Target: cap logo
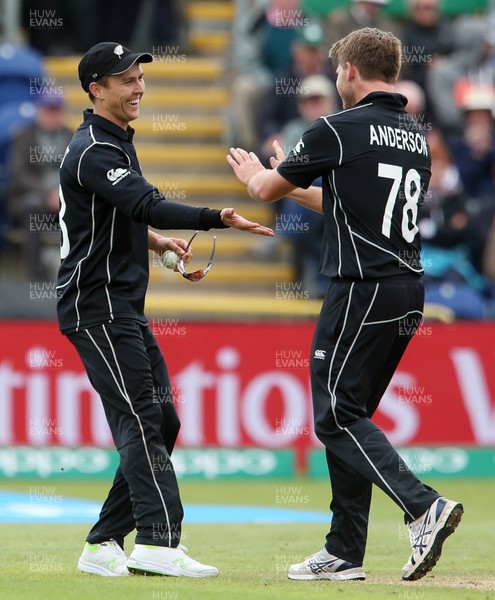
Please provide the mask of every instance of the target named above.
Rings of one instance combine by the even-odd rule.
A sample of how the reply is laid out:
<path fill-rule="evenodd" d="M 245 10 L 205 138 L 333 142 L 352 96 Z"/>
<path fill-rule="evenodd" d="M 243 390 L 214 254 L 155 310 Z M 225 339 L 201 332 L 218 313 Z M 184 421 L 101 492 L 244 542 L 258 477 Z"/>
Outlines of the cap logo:
<path fill-rule="evenodd" d="M 119 45 L 115 47 L 114 52 L 119 58 L 120 60 L 122 53 L 123 55 L 124 51 L 122 45 Z"/>

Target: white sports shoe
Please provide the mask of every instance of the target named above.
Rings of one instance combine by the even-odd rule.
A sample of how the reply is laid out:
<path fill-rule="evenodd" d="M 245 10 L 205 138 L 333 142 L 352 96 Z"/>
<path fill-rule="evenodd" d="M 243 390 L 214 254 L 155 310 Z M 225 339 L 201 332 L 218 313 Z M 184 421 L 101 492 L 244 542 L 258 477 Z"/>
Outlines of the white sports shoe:
<path fill-rule="evenodd" d="M 408 525 L 412 549 L 412 553 L 408 561 L 402 569 L 402 580 L 416 580 L 427 574 L 435 565 L 441 554 L 443 544 L 446 538 L 453 533 L 462 518 L 463 510 L 462 504 L 439 497 L 424 514 Z"/>
<path fill-rule="evenodd" d="M 327 550 L 324 548 L 311 556 L 306 558 L 304 562 L 290 566 L 288 573 L 288 578 L 294 580 L 333 580 L 337 581 L 359 579 L 364 580 L 366 577 L 365 572 L 362 567 L 343 560 L 333 555 L 329 554 Z"/>
<path fill-rule="evenodd" d="M 98 544 L 94 544 L 86 543 L 78 563 L 78 569 L 83 572 L 89 573 L 102 576 L 128 576 L 129 572 L 127 568 L 127 557 L 122 549 L 115 540 L 112 539 Z"/>
<path fill-rule="evenodd" d="M 203 577 L 212 577 L 218 575 L 218 570 L 214 567 L 202 564 L 186 555 L 187 548 L 181 545 L 176 548 L 148 545 L 136 544 L 127 562 L 127 566 L 130 572 L 138 574 L 160 575 L 171 576 L 182 576 L 198 578 Z"/>

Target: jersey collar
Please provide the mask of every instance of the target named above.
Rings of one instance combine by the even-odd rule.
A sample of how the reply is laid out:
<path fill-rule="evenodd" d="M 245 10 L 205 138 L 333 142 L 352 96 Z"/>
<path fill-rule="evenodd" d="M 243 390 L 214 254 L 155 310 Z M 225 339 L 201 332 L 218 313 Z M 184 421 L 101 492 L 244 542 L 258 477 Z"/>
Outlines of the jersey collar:
<path fill-rule="evenodd" d="M 377 91 L 378 92 L 372 92 L 367 95 L 358 102 L 355 106 L 361 106 L 359 105 L 369 104 L 370 102 L 377 103 L 403 108 L 407 105 L 408 99 L 403 95 L 398 93 L 394 93 Z"/>
<path fill-rule="evenodd" d="M 83 113 L 84 119 L 84 125 L 88 126 L 90 125 L 94 125 L 101 129 L 125 141 L 132 142 L 135 131 L 132 127 L 128 126 L 126 131 L 102 116 L 94 114 L 93 109 L 85 109 Z"/>

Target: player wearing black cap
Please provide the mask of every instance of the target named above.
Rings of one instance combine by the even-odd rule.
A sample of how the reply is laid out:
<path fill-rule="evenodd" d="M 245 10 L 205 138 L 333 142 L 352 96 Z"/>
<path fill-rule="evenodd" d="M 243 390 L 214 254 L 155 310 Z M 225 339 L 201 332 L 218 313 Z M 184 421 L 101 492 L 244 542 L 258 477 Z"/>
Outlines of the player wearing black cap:
<path fill-rule="evenodd" d="M 196 577 L 216 576 L 217 569 L 191 559 L 180 545 L 183 512 L 175 474 L 170 458 L 179 429 L 167 368 L 143 311 L 148 279 L 148 249 L 161 253 L 168 249 L 175 251 L 187 262 L 192 257 L 185 240 L 163 237 L 149 230 L 148 225 L 161 229 L 202 229 L 233 227 L 257 234 L 274 235 L 271 230 L 238 216 L 233 209 L 213 210 L 167 202 L 157 189 L 143 178 L 132 141 L 134 130 L 127 125 L 139 116 L 139 106 L 145 88 L 141 63 L 152 62 L 151 54 L 135 54 L 120 44 L 105 42 L 92 47 L 79 63 L 79 76 L 83 89 L 89 94 L 95 109 L 84 111 L 84 121 L 72 138 L 61 165 L 60 190 L 61 263 L 58 280 L 59 299 L 57 308 L 60 328 L 77 349 L 92 384 L 101 397 L 106 416 L 120 457 L 120 465 L 98 521 L 90 532 L 78 565 L 80 570 L 104 576 L 128 575 L 129 570 L 140 573 Z M 128 560 L 123 550 L 124 537 L 135 528 L 137 532 L 134 550 Z"/>
<path fill-rule="evenodd" d="M 463 505 L 446 499 L 417 479 L 371 419 L 411 338 L 422 319 L 424 297 L 417 212 L 427 191 L 430 175 L 430 153 L 423 129 L 405 112 L 406 98 L 392 91 L 400 69 L 400 41 L 391 34 L 366 27 L 353 32 L 332 46 L 329 54 L 337 63 L 337 86 L 345 110 L 316 120 L 285 159 L 280 146 L 275 145 L 277 157 L 270 162 L 274 170 L 265 170 L 255 155 L 234 147 L 227 160 L 255 200 L 272 201 L 288 195 L 302 205 L 324 213 L 325 229 L 321 258 L 321 273 L 332 277 L 315 331 L 310 362 L 315 431 L 325 448 L 332 489 L 332 524 L 323 549 L 289 569 L 288 578 L 299 580 L 334 580 L 365 579 L 363 565 L 373 482 L 404 511 L 413 551 L 401 574 L 404 580 L 415 580 L 425 575 L 436 563 L 446 537 L 452 533 L 462 517 Z M 323 180 L 323 189 L 309 186 L 320 175 Z"/>

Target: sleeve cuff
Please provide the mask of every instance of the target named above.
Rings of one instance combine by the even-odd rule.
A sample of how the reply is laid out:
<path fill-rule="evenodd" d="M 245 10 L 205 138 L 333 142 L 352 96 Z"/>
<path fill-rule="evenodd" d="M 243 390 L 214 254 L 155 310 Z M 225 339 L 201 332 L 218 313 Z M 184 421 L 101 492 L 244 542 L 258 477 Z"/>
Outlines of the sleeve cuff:
<path fill-rule="evenodd" d="M 221 217 L 221 211 L 214 209 L 204 208 L 199 215 L 199 219 L 201 226 L 203 230 L 216 229 L 221 229 L 228 228 L 228 226 L 223 224 Z"/>

